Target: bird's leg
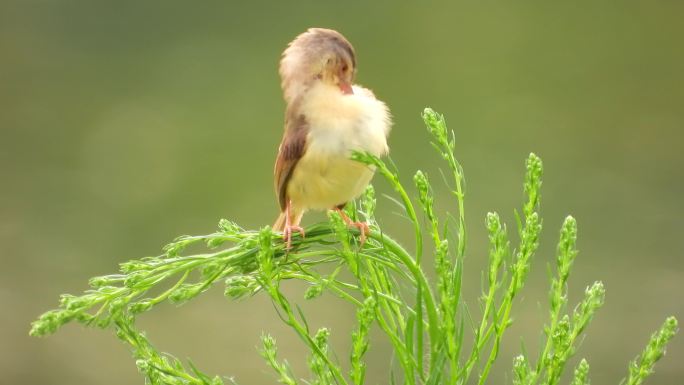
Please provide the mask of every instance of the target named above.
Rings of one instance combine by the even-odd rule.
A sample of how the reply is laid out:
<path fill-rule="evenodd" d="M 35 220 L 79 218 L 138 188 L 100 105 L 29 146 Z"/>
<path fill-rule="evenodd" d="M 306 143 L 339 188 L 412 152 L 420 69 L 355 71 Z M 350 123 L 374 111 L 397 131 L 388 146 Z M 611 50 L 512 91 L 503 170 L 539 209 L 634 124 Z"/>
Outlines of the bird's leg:
<path fill-rule="evenodd" d="M 338 212 L 346 224 L 351 227 L 355 227 L 359 229 L 360 233 L 360 237 L 361 247 L 363 246 L 367 238 L 370 233 L 370 229 L 368 223 L 359 221 L 356 222 L 352 221 L 340 207 L 335 207 L 334 210 Z"/>
<path fill-rule="evenodd" d="M 285 211 L 285 225 L 283 231 L 283 238 L 286 243 L 286 248 L 289 250 L 292 244 L 292 235 L 294 231 L 299 232 L 302 238 L 306 237 L 305 236 L 305 232 L 303 228 L 297 223 L 293 223 L 291 204 L 291 200 L 288 200 Z M 297 218 L 294 220 L 298 222 Z"/>

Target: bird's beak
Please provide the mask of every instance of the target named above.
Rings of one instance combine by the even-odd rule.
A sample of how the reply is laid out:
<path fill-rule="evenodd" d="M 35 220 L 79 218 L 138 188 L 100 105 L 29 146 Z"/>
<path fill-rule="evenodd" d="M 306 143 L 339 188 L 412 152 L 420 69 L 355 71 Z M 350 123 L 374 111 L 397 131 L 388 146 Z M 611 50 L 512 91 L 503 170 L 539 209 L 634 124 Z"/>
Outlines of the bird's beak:
<path fill-rule="evenodd" d="M 349 95 L 353 94 L 353 90 L 351 84 L 346 82 L 340 82 L 339 85 L 340 90 L 345 94 Z"/>

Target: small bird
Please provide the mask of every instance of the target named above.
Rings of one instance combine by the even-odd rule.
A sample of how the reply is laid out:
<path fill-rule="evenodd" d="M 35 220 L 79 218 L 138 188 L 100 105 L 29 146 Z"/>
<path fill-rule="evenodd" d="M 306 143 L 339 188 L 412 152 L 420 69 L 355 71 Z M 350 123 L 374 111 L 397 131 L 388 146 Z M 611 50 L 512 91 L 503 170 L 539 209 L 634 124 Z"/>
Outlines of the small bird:
<path fill-rule="evenodd" d="M 273 227 L 277 231 L 282 231 L 288 250 L 291 246 L 293 231 L 305 235 L 300 223 L 303 214 L 309 210 L 337 210 L 348 225 L 360 228 L 362 243 L 369 231 L 367 223 L 353 221 L 341 210 L 347 202 L 356 198 L 363 192 L 373 176 L 374 169 L 368 166 L 350 159 L 353 150 L 366 151 L 378 156 L 388 153 L 387 138 L 392 124 L 388 107 L 369 90 L 353 83 L 357 65 L 354 48 L 343 35 L 331 29 L 311 28 L 295 38 L 283 52 L 279 70 L 286 107 L 284 133 L 278 152 L 274 170 L 274 182 L 281 212 Z"/>

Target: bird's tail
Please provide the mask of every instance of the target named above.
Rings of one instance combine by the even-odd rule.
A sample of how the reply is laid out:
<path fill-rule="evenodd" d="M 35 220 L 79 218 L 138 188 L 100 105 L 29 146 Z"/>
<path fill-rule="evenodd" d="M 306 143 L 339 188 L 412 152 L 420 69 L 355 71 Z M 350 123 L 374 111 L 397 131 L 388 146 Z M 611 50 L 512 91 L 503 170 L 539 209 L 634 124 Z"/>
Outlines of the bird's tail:
<path fill-rule="evenodd" d="M 283 231 L 285 227 L 286 223 L 286 211 L 282 211 L 279 215 L 272 227 L 273 231 Z M 303 216 L 304 212 L 298 210 L 291 213 L 291 226 L 299 226 Z"/>
<path fill-rule="evenodd" d="M 286 220 L 286 216 L 285 212 L 281 212 L 272 227 L 273 231 L 283 231 L 285 226 Z"/>

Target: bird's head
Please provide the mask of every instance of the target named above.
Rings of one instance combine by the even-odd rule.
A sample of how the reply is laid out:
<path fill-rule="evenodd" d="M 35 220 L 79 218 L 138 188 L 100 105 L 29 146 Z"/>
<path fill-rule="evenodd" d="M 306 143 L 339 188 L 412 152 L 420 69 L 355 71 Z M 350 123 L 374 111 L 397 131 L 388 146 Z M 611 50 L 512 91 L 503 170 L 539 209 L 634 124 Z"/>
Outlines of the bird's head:
<path fill-rule="evenodd" d="M 294 39 L 283 53 L 280 65 L 280 72 L 285 99 L 289 103 L 317 82 L 321 82 L 338 87 L 342 93 L 349 94 L 353 93 L 352 84 L 356 69 L 356 63 L 354 49 L 347 39 L 337 31 L 319 28 L 311 28 Z"/>

